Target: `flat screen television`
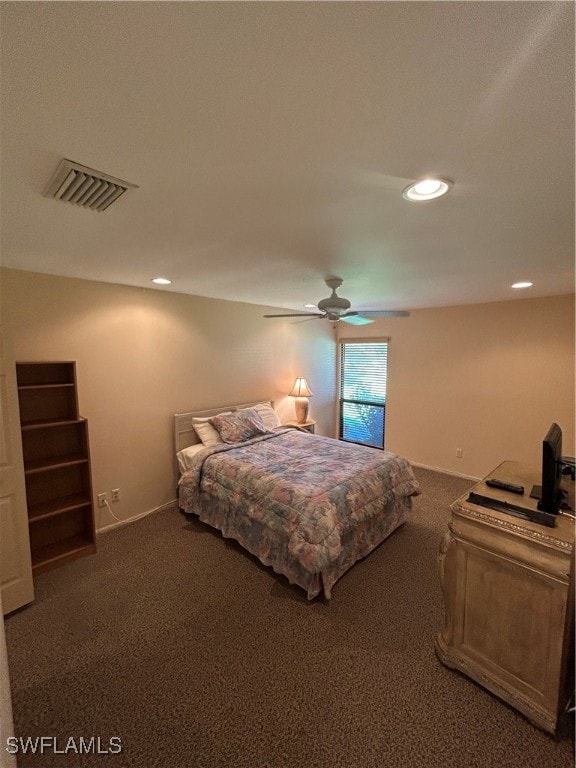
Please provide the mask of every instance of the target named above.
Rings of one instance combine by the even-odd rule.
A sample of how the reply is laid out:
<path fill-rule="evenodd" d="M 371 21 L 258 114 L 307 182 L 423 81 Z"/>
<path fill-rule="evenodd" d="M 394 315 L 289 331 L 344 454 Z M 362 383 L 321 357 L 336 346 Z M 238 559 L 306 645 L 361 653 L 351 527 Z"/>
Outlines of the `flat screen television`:
<path fill-rule="evenodd" d="M 544 438 L 542 445 L 542 473 L 541 486 L 534 486 L 531 496 L 539 499 L 538 509 L 553 514 L 558 514 L 563 496 L 560 486 L 562 474 L 562 464 L 561 460 L 562 450 L 562 429 L 554 422 Z"/>

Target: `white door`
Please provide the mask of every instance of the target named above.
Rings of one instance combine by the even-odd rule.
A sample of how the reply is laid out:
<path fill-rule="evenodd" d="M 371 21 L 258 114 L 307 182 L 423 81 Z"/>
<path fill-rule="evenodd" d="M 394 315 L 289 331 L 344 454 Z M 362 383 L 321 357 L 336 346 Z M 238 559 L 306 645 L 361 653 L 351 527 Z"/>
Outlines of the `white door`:
<path fill-rule="evenodd" d="M 16 757 L 6 751 L 7 739 L 14 736 L 11 697 L 7 655 L 4 626 L 4 621 L 2 613 L 2 600 L 0 591 L 0 768 L 16 768 Z"/>
<path fill-rule="evenodd" d="M 3 612 L 8 613 L 30 602 L 34 599 L 23 462 L 15 368 L 15 364 L 0 328 L 0 582 Z"/>

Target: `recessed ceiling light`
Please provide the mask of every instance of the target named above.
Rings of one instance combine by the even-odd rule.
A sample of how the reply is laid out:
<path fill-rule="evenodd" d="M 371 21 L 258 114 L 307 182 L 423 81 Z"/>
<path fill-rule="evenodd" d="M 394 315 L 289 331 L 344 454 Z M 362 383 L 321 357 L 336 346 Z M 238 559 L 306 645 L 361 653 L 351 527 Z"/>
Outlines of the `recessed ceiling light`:
<path fill-rule="evenodd" d="M 514 283 L 511 287 L 514 289 L 523 289 L 528 288 L 533 286 L 533 283 L 529 281 L 522 281 Z"/>
<path fill-rule="evenodd" d="M 171 284 L 172 281 L 166 278 L 161 277 L 157 277 L 150 280 L 154 283 L 160 285 L 167 285 Z"/>
<path fill-rule="evenodd" d="M 309 309 L 315 308 L 313 309 L 317 308 L 315 304 L 310 304 L 309 302 L 308 304 L 304 304 L 305 309 L 306 308 L 311 308 Z"/>
<path fill-rule="evenodd" d="M 443 179 L 426 179 L 413 183 L 404 189 L 403 193 L 403 197 L 410 201 L 421 201 L 433 199 L 442 196 L 448 192 L 452 185 L 451 181 Z"/>

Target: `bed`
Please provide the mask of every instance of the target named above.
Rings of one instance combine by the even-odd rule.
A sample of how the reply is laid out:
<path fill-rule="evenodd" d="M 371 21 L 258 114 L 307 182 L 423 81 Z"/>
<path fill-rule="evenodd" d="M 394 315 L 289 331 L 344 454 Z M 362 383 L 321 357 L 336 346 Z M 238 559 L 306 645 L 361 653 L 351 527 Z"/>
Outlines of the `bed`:
<path fill-rule="evenodd" d="M 410 464 L 405 458 L 391 453 L 281 426 L 269 400 L 202 411 L 175 414 L 175 447 L 179 465 L 178 497 L 181 510 L 188 515 L 195 515 L 227 537 L 234 539 L 264 564 L 305 590 L 310 601 L 322 593 L 329 601 L 333 586 L 342 575 L 379 545 L 406 520 L 419 489 Z M 238 423 L 253 422 L 257 427 L 238 430 Z"/>

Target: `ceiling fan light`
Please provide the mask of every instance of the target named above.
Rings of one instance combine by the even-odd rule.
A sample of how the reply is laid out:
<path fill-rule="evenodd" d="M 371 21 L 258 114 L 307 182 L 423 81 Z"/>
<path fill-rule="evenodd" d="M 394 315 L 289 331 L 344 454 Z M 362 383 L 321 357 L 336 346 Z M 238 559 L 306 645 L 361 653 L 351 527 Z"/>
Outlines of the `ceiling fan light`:
<path fill-rule="evenodd" d="M 321 308 L 319 304 L 318 308 L 330 316 L 335 316 L 339 317 L 347 312 L 349 307 L 342 307 L 330 305 L 331 306 L 322 306 Z"/>
<path fill-rule="evenodd" d="M 410 201 L 421 201 L 433 199 L 445 195 L 450 189 L 452 185 L 451 181 L 444 179 L 425 179 L 413 183 L 404 189 L 403 193 L 403 197 Z"/>

